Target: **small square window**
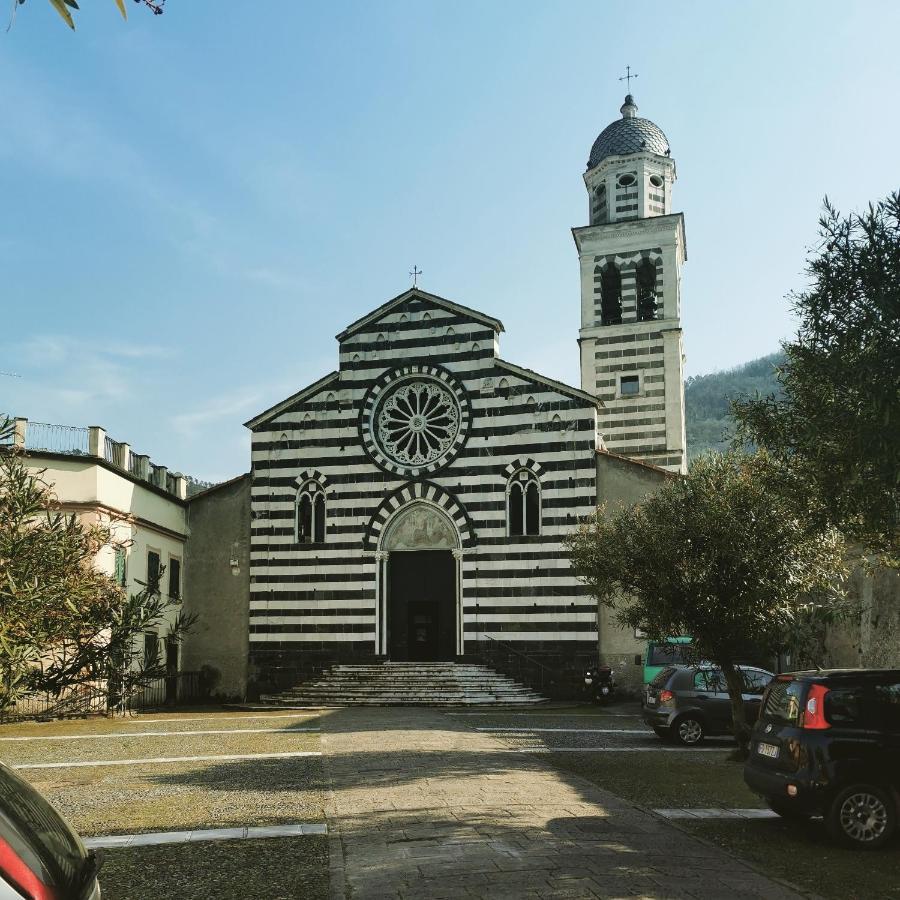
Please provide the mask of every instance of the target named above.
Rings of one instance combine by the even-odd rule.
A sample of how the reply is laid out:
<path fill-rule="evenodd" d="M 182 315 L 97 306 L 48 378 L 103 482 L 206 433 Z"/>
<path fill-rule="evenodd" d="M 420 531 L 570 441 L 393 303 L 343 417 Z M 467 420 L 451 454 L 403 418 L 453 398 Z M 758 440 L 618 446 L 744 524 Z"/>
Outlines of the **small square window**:
<path fill-rule="evenodd" d="M 620 381 L 620 396 L 631 396 L 639 394 L 640 390 L 640 379 L 638 375 L 631 375 L 627 376 L 621 376 Z"/>

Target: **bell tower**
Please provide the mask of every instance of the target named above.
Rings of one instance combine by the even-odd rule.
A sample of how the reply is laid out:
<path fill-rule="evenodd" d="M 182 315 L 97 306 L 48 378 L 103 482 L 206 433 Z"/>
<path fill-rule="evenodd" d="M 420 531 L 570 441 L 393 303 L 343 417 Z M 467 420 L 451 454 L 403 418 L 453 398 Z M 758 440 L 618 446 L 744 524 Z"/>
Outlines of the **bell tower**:
<path fill-rule="evenodd" d="M 686 257 L 683 214 L 672 212 L 672 189 L 677 173 L 664 132 L 650 120 L 638 116 L 634 97 L 628 93 L 620 110 L 622 116 L 604 129 L 593 144 L 584 177 L 588 198 L 589 225 L 573 229 L 581 269 L 581 326 L 579 334 L 582 389 L 595 395 L 603 402 L 598 424 L 607 450 L 678 472 L 686 472 L 686 453 L 680 289 L 681 269 Z"/>

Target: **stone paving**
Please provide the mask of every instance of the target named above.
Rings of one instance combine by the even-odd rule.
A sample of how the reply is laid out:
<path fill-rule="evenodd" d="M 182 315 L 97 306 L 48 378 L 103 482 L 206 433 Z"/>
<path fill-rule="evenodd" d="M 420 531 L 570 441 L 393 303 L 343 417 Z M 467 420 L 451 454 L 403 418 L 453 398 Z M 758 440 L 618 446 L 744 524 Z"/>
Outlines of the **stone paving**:
<path fill-rule="evenodd" d="M 705 842 L 575 776 L 553 770 L 537 756 L 514 751 L 490 733 L 474 731 L 463 719 L 425 708 L 347 708 L 322 718 L 324 759 L 332 791 L 328 806 L 332 900 L 395 898 L 520 900 L 524 898 L 709 898 L 784 900 L 801 896 Z"/>

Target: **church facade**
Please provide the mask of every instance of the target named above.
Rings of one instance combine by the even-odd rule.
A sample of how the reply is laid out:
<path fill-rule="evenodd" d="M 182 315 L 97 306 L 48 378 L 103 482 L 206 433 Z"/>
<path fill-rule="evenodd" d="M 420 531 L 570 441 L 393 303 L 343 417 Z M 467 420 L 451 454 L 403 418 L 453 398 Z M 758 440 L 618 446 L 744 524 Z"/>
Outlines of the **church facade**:
<path fill-rule="evenodd" d="M 263 668 L 275 657 L 281 663 L 364 659 L 447 660 L 473 654 L 478 642 L 493 637 L 539 653 L 597 650 L 597 608 L 571 570 L 562 542 L 596 504 L 597 401 L 593 396 L 501 359 L 499 320 L 414 288 L 391 300 L 339 334 L 339 369 L 250 421 L 253 455 L 249 642 L 251 664 Z"/>
<path fill-rule="evenodd" d="M 494 640 L 556 665 L 595 658 L 614 664 L 622 681 L 640 684 L 642 641 L 618 628 L 572 572 L 564 540 L 598 508 L 633 503 L 686 467 L 679 282 L 685 257 L 684 220 L 671 206 L 675 169 L 665 136 L 655 124 L 636 115 L 637 107 L 629 94 L 618 119 L 601 132 L 592 148 L 584 178 L 589 198 L 589 225 L 573 229 L 581 270 L 580 387 L 571 387 L 501 358 L 499 340 L 504 328 L 499 319 L 415 287 L 384 303 L 337 334 L 339 363 L 334 371 L 250 420 L 252 463 L 250 475 L 192 502 L 198 558 L 212 559 L 218 544 L 229 543 L 230 572 L 216 582 L 216 565 L 193 565 L 195 609 L 244 608 L 245 669 L 230 681 L 283 687 L 328 663 L 379 659 L 432 661 L 476 658 Z M 196 639 L 192 660 L 229 668 L 215 643 L 216 622 Z M 246 517 L 227 534 L 216 505 Z M 203 536 L 216 521 L 220 532 Z"/>

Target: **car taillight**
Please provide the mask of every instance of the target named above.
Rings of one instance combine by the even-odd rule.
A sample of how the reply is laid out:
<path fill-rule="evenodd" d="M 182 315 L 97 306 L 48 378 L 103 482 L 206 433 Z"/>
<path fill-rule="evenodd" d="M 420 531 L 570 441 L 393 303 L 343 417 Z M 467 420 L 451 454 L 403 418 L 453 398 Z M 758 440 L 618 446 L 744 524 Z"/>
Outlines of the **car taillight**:
<path fill-rule="evenodd" d="M 831 727 L 825 718 L 824 707 L 824 701 L 829 689 L 823 685 L 813 684 L 810 688 L 808 694 L 802 722 L 802 727 L 807 730 L 823 730 Z"/>
<path fill-rule="evenodd" d="M 662 703 L 672 700 L 675 696 L 673 692 L 669 690 L 661 690 L 658 696 L 659 702 Z"/>
<path fill-rule="evenodd" d="M 4 879 L 13 885 L 17 890 L 33 900 L 56 900 L 57 896 L 56 891 L 41 880 L 24 861 L 9 843 L 0 836 L 0 878 Z"/>

